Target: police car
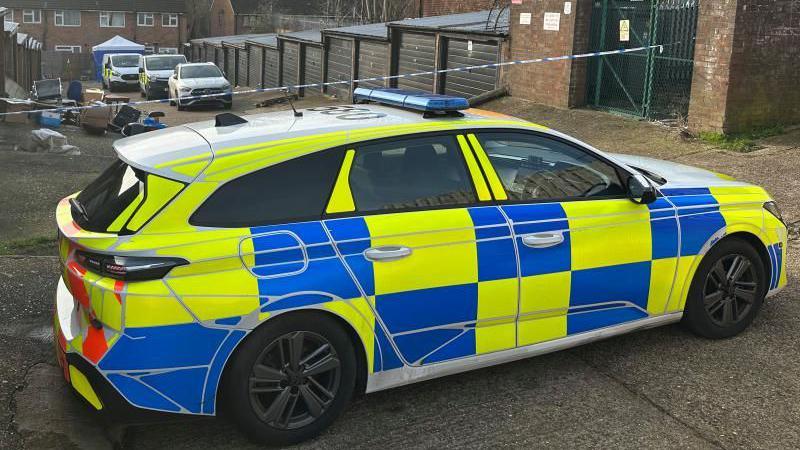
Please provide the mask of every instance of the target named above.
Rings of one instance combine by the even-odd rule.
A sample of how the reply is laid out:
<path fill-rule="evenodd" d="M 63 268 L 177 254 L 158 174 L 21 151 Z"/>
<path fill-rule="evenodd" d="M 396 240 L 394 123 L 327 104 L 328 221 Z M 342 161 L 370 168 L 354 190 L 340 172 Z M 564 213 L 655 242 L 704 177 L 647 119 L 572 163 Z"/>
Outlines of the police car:
<path fill-rule="evenodd" d="M 342 412 L 353 394 L 377 391 L 563 349 L 615 335 L 681 321 L 702 337 L 725 338 L 738 334 L 752 322 L 764 300 L 786 286 L 785 257 L 787 230 L 775 204 L 765 190 L 709 171 L 647 158 L 606 154 L 564 134 L 508 116 L 469 108 L 465 99 L 387 89 L 355 91 L 358 104 L 247 116 L 220 114 L 215 120 L 166 129 L 116 141 L 118 160 L 84 190 L 59 202 L 57 212 L 63 273 L 57 289 L 55 323 L 59 360 L 68 381 L 93 407 L 119 419 L 148 411 L 201 415 L 227 414 L 254 440 L 270 444 L 296 443 L 319 434 Z"/>

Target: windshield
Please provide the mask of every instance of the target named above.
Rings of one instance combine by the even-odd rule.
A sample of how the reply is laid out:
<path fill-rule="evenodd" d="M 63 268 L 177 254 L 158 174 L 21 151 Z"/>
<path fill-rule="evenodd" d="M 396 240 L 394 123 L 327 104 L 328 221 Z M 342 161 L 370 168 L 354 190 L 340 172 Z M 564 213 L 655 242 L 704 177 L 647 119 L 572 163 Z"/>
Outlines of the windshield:
<path fill-rule="evenodd" d="M 154 57 L 146 58 L 146 66 L 148 70 L 152 70 L 156 71 L 161 70 L 174 70 L 177 65 L 181 64 L 186 62 L 186 58 L 182 55 L 177 56 L 166 56 Z"/>
<path fill-rule="evenodd" d="M 181 78 L 187 79 L 196 78 L 213 78 L 222 76 L 220 70 L 216 66 L 208 65 L 202 65 L 200 66 L 189 66 L 181 68 Z"/>
<path fill-rule="evenodd" d="M 124 68 L 133 67 L 138 67 L 140 55 L 119 55 L 112 57 L 112 65 L 115 67 L 120 67 Z"/>
<path fill-rule="evenodd" d="M 73 203 L 73 217 L 82 228 L 90 231 L 105 232 L 116 218 L 144 192 L 144 173 L 131 167 L 121 160 L 117 160 L 79 194 Z"/>

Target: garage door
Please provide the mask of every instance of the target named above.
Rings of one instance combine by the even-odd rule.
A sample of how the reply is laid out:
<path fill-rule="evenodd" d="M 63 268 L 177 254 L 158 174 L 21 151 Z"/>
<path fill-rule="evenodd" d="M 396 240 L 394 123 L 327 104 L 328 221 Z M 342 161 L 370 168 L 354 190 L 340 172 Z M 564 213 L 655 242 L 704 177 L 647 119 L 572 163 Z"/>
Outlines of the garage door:
<path fill-rule="evenodd" d="M 307 45 L 305 48 L 304 75 L 304 84 L 316 84 L 321 83 L 322 77 L 322 49 L 319 47 Z M 316 92 L 320 91 L 321 87 L 313 87 L 306 90 L 310 92 Z"/>
<path fill-rule="evenodd" d="M 359 61 L 358 68 L 359 72 L 357 76 L 358 79 L 381 77 L 388 76 L 389 47 L 387 43 L 362 40 L 359 43 Z M 385 80 L 383 81 L 372 81 L 359 83 L 359 86 L 372 88 L 385 86 Z"/>
<path fill-rule="evenodd" d="M 229 47 L 224 49 L 225 57 L 225 64 L 224 71 L 225 69 L 226 78 L 231 84 L 235 85 L 236 81 L 236 64 L 235 49 Z"/>
<path fill-rule="evenodd" d="M 282 77 L 281 82 L 283 86 L 295 85 L 298 84 L 298 69 L 299 47 L 299 43 L 284 42 L 283 47 L 282 72 Z"/>
<path fill-rule="evenodd" d="M 493 41 L 485 42 L 457 39 L 448 39 L 447 46 L 446 68 L 450 69 L 496 63 L 498 62 L 498 43 Z M 450 72 L 443 74 L 444 93 L 469 98 L 494 90 L 497 85 L 498 72 L 496 68 L 475 69 L 463 72 Z"/>
<path fill-rule="evenodd" d="M 214 62 L 220 69 L 224 69 L 225 59 L 225 53 L 223 48 L 216 48 L 215 46 L 214 50 L 215 58 Z"/>
<path fill-rule="evenodd" d="M 328 74 L 328 82 L 351 80 L 352 76 L 353 61 L 352 56 L 352 41 L 344 39 L 331 38 L 329 42 L 328 59 L 328 64 L 327 68 Z M 341 99 L 350 99 L 350 84 L 340 84 L 328 86 L 327 92 L 335 95 Z"/>
<path fill-rule="evenodd" d="M 249 73 L 248 68 L 249 56 L 248 52 L 244 49 L 237 49 L 238 56 L 237 79 L 237 84 L 241 86 L 251 86 L 248 79 Z"/>
<path fill-rule="evenodd" d="M 215 59 L 216 57 L 215 53 L 216 49 L 215 48 L 210 46 L 206 46 L 205 49 L 205 57 L 204 61 L 206 62 L 210 62 L 215 63 Z"/>
<path fill-rule="evenodd" d="M 271 48 L 266 48 L 264 56 L 264 87 L 278 87 L 279 79 L 278 68 L 279 54 L 277 49 Z"/>
<path fill-rule="evenodd" d="M 251 87 L 258 88 L 263 87 L 262 82 L 263 47 L 250 45 L 252 46 L 248 46 L 248 52 L 249 66 L 248 70 L 249 76 L 249 83 Z"/>
<path fill-rule="evenodd" d="M 435 36 L 426 34 L 402 32 L 399 39 L 400 42 L 398 58 L 398 75 L 416 73 L 429 71 L 433 71 L 435 66 Z M 434 74 L 406 78 L 399 78 L 397 82 L 398 87 L 403 88 L 414 89 L 427 92 L 433 92 L 434 80 Z"/>

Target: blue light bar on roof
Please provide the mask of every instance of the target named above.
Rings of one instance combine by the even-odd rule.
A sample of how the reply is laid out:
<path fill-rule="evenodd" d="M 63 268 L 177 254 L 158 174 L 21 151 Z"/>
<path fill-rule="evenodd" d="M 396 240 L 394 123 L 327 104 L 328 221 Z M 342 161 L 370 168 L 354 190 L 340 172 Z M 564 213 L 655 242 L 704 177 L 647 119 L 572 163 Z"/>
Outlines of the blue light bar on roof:
<path fill-rule="evenodd" d="M 354 101 L 373 101 L 382 104 L 402 107 L 422 111 L 437 112 L 458 111 L 467 109 L 470 107 L 467 99 L 460 97 L 428 93 L 392 88 L 375 89 L 357 88 L 354 92 Z"/>

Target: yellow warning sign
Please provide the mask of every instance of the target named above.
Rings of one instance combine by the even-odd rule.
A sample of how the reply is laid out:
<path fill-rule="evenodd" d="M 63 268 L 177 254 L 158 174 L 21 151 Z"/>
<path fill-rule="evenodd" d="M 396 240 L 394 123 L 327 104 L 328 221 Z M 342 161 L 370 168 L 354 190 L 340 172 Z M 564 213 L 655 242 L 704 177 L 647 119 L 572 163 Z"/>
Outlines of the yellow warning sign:
<path fill-rule="evenodd" d="M 624 19 L 620 21 L 619 29 L 620 33 L 620 42 L 626 42 L 630 41 L 630 20 Z"/>

